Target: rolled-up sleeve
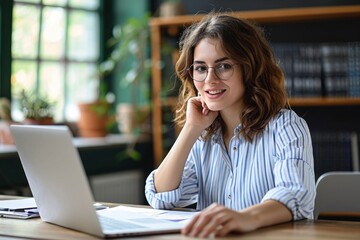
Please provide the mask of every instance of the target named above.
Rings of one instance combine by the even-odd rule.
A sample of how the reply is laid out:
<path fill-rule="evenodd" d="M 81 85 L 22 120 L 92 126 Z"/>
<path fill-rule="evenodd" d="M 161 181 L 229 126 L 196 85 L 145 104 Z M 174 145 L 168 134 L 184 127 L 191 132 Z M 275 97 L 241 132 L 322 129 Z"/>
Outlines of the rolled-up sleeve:
<path fill-rule="evenodd" d="M 146 180 L 145 189 L 145 195 L 148 202 L 151 207 L 158 209 L 170 209 L 178 207 L 184 207 L 192 204 L 197 202 L 198 190 L 198 185 L 195 167 L 191 154 L 185 165 L 182 178 L 180 184 L 178 188 L 171 191 L 163 192 L 156 192 L 154 181 L 154 175 L 156 170 L 150 173 Z"/>
<path fill-rule="evenodd" d="M 275 187 L 267 192 L 262 201 L 270 199 L 278 201 L 284 204 L 292 212 L 294 220 L 309 218 L 313 218 L 313 214 L 315 194 L 315 185 L 313 153 L 310 133 L 306 122 L 293 113 L 284 115 L 278 120 L 275 135 L 276 148 L 274 169 L 273 170 L 275 183 Z"/>

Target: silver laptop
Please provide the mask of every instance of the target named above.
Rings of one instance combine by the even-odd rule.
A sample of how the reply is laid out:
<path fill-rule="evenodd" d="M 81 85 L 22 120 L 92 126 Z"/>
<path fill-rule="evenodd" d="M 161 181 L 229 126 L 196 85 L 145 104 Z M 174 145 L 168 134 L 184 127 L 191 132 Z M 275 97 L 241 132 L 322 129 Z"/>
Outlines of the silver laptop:
<path fill-rule="evenodd" d="M 77 149 L 73 146 L 71 131 L 65 126 L 42 126 L 20 125 L 12 125 L 11 129 L 23 168 L 42 220 L 48 222 L 90 234 L 102 237 L 119 237 L 123 236 L 153 234 L 172 232 L 178 232 L 182 228 L 182 224 L 139 214 L 138 218 L 132 214 L 129 219 L 125 219 L 124 214 L 110 214 L 106 216 L 95 210 L 93 196 L 80 158 Z M 108 208 L 105 212 L 109 212 Z M 119 219 L 115 219 L 117 215 Z"/>

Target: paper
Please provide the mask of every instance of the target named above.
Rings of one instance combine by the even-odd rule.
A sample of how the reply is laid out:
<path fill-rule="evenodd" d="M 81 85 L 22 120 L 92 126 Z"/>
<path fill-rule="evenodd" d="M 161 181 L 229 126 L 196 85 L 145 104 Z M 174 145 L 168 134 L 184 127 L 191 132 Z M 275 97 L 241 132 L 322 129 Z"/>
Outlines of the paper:
<path fill-rule="evenodd" d="M 0 203 L 0 217 L 26 219 L 37 217 L 39 217 L 39 213 L 38 213 L 36 204 L 34 198 L 20 198 L 22 199 L 6 200 L 1 200 Z"/>
<path fill-rule="evenodd" d="M 15 211 L 27 209 L 35 208 L 37 207 L 35 202 L 34 198 L 20 198 L 22 199 L 6 200 L 0 200 L 0 210 L 3 211 Z"/>
<path fill-rule="evenodd" d="M 25 219 L 33 218 L 38 217 L 40 216 L 34 198 L 20 198 L 22 199 L 6 200 L 0 200 L 0 217 L 10 218 Z M 94 203 L 94 206 L 96 210 L 103 209 L 107 208 L 107 207 L 99 203 Z"/>
<path fill-rule="evenodd" d="M 118 206 L 110 209 L 111 212 L 115 215 L 128 212 L 129 213 L 136 213 L 149 216 L 155 217 L 164 220 L 176 222 L 185 222 L 189 221 L 192 217 L 196 215 L 198 212 L 192 211 L 184 211 L 166 210 L 162 210 L 149 208 L 135 207 L 122 206 Z"/>

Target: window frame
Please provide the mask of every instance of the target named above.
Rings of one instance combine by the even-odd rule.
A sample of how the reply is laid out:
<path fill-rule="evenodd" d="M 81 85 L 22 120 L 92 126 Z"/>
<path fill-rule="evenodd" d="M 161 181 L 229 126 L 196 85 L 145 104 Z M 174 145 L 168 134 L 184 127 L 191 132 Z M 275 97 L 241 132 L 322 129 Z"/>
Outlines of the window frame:
<path fill-rule="evenodd" d="M 11 43 L 12 21 L 12 14 L 13 0 L 8 1 L 0 1 L 0 36 L 1 34 L 0 43 L 0 96 L 5 97 L 11 100 L 11 59 Z"/>
<path fill-rule="evenodd" d="M 0 97 L 5 97 L 12 101 L 11 90 L 12 61 L 21 59 L 23 58 L 13 58 L 11 50 L 12 44 L 12 29 L 13 25 L 12 21 L 13 17 L 14 0 L 10 0 L 6 1 L 0 1 L 0 31 L 1 35 L 0 44 Z M 98 38 L 99 46 L 99 54 L 98 61 L 100 62 L 105 59 L 107 50 L 105 44 L 106 40 L 111 36 L 113 24 L 113 14 L 103 14 L 106 13 L 113 13 L 113 5 L 112 1 L 104 1 L 100 0 L 99 7 L 94 10 L 86 10 L 92 12 L 97 12 L 99 17 L 99 40 Z M 81 9 L 83 8 L 72 8 L 67 5 L 63 7 L 66 11 Z M 41 0 L 40 3 L 31 4 L 37 6 L 43 5 Z M 32 62 L 39 63 L 39 53 L 38 58 Z M 39 82 L 40 75 L 37 75 L 37 82 Z M 68 22 L 67 22 L 65 27 L 69 27 Z M 66 121 L 65 116 L 61 121 Z M 47 4 L 44 6 L 56 6 Z M 67 57 L 66 57 L 62 61 L 66 61 Z M 73 62 L 69 60 L 67 64 Z"/>

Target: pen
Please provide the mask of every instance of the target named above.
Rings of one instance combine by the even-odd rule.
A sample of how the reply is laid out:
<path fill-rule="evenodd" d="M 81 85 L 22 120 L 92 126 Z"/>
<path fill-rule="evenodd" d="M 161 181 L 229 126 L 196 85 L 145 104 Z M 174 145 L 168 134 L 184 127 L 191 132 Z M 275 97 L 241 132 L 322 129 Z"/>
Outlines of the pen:
<path fill-rule="evenodd" d="M 10 211 L 4 211 L 0 210 L 0 217 L 6 218 L 10 218 L 25 219 L 29 218 L 38 217 L 39 215 L 35 213 L 28 212 Z"/>

